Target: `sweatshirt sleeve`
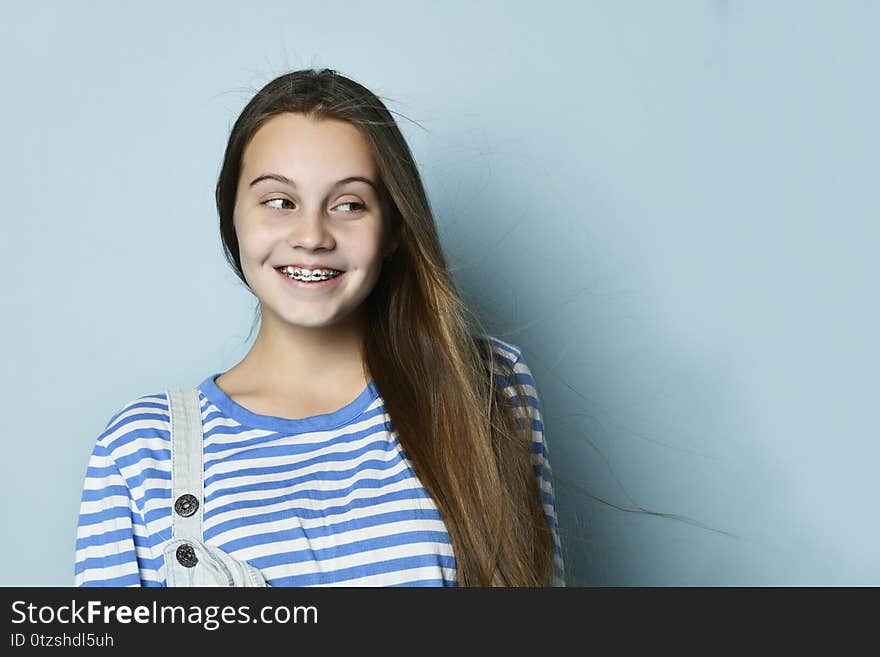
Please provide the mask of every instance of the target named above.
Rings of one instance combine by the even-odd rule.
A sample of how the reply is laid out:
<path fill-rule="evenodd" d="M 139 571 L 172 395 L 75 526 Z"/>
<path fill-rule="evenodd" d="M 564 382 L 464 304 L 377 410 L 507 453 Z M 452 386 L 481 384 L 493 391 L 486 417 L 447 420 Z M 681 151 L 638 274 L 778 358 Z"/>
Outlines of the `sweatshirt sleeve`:
<path fill-rule="evenodd" d="M 542 407 L 531 371 L 519 352 L 513 367 L 517 382 L 523 385 L 528 399 L 528 414 L 531 420 L 532 442 L 532 462 L 547 520 L 551 528 L 554 545 L 554 571 L 552 587 L 565 587 L 563 552 L 559 535 L 553 479 L 549 450 L 544 431 Z"/>
<path fill-rule="evenodd" d="M 76 541 L 75 564 L 75 587 L 137 587 L 148 584 L 141 581 L 136 545 L 146 533 L 143 519 L 129 487 L 107 445 L 110 430 L 109 426 L 97 441 L 89 459 L 81 498 Z"/>

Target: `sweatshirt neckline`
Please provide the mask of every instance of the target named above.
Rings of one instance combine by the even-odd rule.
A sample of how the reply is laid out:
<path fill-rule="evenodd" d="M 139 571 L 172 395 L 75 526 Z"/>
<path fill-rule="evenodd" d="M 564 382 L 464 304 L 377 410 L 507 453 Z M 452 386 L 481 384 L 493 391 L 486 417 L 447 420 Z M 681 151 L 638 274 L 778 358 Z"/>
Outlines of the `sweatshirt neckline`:
<path fill-rule="evenodd" d="M 266 429 L 279 432 L 298 433 L 337 428 L 349 423 L 366 410 L 379 395 L 375 382 L 371 378 L 364 389 L 356 398 L 339 409 L 329 413 L 293 419 L 254 413 L 236 402 L 217 386 L 215 379 L 224 373 L 218 372 L 210 375 L 200 384 L 199 388 L 209 401 L 222 411 L 227 416 L 248 427 Z"/>

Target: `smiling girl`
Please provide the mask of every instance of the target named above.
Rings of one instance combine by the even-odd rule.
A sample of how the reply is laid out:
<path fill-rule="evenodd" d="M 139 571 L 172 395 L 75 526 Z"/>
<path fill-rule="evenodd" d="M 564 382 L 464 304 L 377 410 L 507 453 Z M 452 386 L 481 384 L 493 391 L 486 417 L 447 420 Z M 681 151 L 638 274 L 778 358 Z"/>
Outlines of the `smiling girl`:
<path fill-rule="evenodd" d="M 244 359 L 226 372 L 211 374 L 192 393 L 197 410 L 199 494 L 180 497 L 172 486 L 172 394 L 145 395 L 124 405 L 108 422 L 91 455 L 82 496 L 74 577 L 78 586 L 169 586 L 188 580 L 200 558 L 226 572 L 240 566 L 253 575 L 249 585 L 294 586 L 564 586 L 551 468 L 536 385 L 518 347 L 485 334 L 480 319 L 462 302 L 449 269 L 416 164 L 390 112 L 372 92 L 334 70 L 299 70 L 270 81 L 245 107 L 232 129 L 215 193 L 226 259 L 259 302 L 260 332 Z M 198 509 L 199 526 L 189 552 L 171 550 L 175 527 Z"/>

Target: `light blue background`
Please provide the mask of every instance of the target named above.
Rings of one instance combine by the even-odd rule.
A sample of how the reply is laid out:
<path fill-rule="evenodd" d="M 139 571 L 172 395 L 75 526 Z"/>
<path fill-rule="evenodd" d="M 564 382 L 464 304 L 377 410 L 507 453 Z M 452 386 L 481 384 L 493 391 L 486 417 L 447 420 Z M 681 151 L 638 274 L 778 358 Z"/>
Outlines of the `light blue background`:
<path fill-rule="evenodd" d="M 880 10 L 874 2 L 373 2 L 41 2 L 4 4 L 0 33 L 4 298 L 3 457 L 0 585 L 71 585 L 79 497 L 88 455 L 109 417 L 136 396 L 196 383 L 236 363 L 246 352 L 254 301 L 222 260 L 213 191 L 230 125 L 251 95 L 272 78 L 294 68 L 331 66 L 380 94 L 399 118 L 422 172 L 451 262 L 468 297 L 510 329 L 503 337 L 523 348 L 543 399 L 570 585 L 880 585 L 878 494 L 878 206 L 880 83 L 876 39 Z M 617 505 L 685 516 L 690 522 L 613 509 L 589 496 Z"/>

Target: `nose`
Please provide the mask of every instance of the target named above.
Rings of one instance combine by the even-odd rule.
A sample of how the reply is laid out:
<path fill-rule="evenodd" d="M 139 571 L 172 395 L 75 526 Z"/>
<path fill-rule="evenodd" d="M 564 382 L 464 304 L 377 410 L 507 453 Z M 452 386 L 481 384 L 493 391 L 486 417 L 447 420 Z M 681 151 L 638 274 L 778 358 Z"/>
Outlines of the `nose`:
<path fill-rule="evenodd" d="M 288 233 L 288 241 L 291 246 L 312 250 L 320 248 L 332 248 L 335 242 L 328 226 L 328 219 L 322 211 L 304 211 L 291 221 L 291 227 Z"/>

